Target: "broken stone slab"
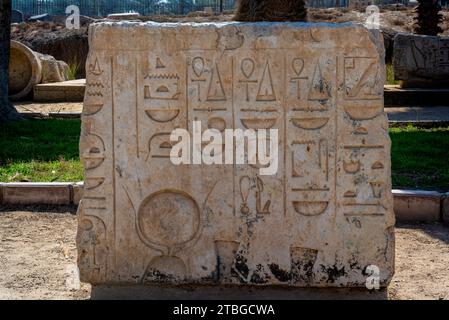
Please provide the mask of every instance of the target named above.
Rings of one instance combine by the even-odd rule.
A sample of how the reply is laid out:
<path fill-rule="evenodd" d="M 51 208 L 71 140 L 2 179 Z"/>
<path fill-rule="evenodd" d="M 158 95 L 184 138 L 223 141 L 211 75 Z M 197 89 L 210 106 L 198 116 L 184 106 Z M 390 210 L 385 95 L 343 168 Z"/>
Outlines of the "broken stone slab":
<path fill-rule="evenodd" d="M 431 221 L 441 221 L 441 202 L 442 196 L 440 193 L 433 191 L 411 190 L 393 190 L 394 200 L 394 210 L 397 220 L 402 222 Z"/>
<path fill-rule="evenodd" d="M 46 83 L 63 82 L 68 80 L 69 66 L 64 61 L 56 60 L 53 56 L 45 54 L 36 53 L 41 62 L 42 66 L 42 78 L 41 83 L 45 84 Z"/>
<path fill-rule="evenodd" d="M 396 34 L 394 41 L 393 64 L 395 80 L 401 80 L 401 86 L 405 88 L 408 87 L 440 87 L 449 88 L 449 37 L 416 35 L 410 34 Z"/>
<path fill-rule="evenodd" d="M 37 102 L 82 102 L 84 98 L 85 88 L 86 84 L 85 79 L 80 79 L 76 80 L 71 80 L 67 81 L 59 82 L 48 83 L 35 85 L 33 91 L 33 100 Z"/>
<path fill-rule="evenodd" d="M 383 40 L 379 33 L 351 24 L 261 23 L 156 23 L 104 22 L 91 25 L 80 151 L 85 170 L 84 193 L 78 209 L 79 226 L 77 235 L 78 261 L 82 281 L 98 284 L 141 285 L 151 284 L 174 285 L 186 284 L 313 287 L 365 287 L 369 275 L 375 274 L 381 286 L 387 286 L 394 273 L 394 219 L 391 185 L 390 143 L 387 118 L 383 110 L 383 87 L 385 76 Z M 169 157 L 174 144 L 169 137 L 175 127 L 193 131 L 194 121 L 202 121 L 202 130 L 213 128 L 221 132 L 226 129 L 271 129 L 278 133 L 278 170 L 272 175 L 260 175 L 263 164 L 227 165 L 174 165 Z"/>
<path fill-rule="evenodd" d="M 3 183 L 0 189 L 2 193 L 2 203 L 12 205 L 33 205 L 38 204 L 61 205 L 69 205 L 71 202 L 71 193 L 72 183 Z"/>
<path fill-rule="evenodd" d="M 42 83 L 58 82 L 68 80 L 68 75 L 69 67 L 65 62 L 56 60 L 54 57 L 32 51 L 31 49 L 17 41 L 11 41 L 11 47 L 9 69 L 9 76 L 10 98 L 13 100 L 18 100 L 27 97 L 33 89 L 35 85 Z"/>

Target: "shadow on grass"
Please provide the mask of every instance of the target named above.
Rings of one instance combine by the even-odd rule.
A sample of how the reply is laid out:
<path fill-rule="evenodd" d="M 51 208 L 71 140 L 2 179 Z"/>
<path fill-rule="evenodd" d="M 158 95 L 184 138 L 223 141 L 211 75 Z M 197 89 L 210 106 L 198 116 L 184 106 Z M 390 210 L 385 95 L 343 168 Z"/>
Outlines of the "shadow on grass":
<path fill-rule="evenodd" d="M 79 160 L 79 150 L 80 120 L 39 119 L 5 124 L 0 125 L 0 181 L 5 182 L 17 182 L 21 181 L 46 182 L 60 181 L 64 182 L 71 181 L 79 181 L 83 179 L 83 171 L 82 166 Z"/>
<path fill-rule="evenodd" d="M 421 129 L 410 126 L 406 128 L 394 128 L 390 129 L 390 134 L 392 141 L 392 172 L 393 186 L 396 188 L 404 188 L 421 189 L 441 191 L 449 191 L 449 128 Z"/>
<path fill-rule="evenodd" d="M 80 127 L 81 123 L 79 119 L 69 120 L 47 119 L 43 120 L 31 120 L 0 125 L 0 165 L 4 165 L 10 162 L 42 161 L 69 160 L 79 160 L 79 145 Z"/>

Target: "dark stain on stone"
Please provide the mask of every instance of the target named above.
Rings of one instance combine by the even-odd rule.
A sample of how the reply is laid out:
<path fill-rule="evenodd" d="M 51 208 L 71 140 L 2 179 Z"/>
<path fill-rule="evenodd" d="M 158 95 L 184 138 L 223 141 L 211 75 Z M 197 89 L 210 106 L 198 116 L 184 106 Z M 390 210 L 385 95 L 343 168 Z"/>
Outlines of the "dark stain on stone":
<path fill-rule="evenodd" d="M 327 275 L 327 279 L 326 282 L 329 283 L 333 283 L 339 278 L 346 275 L 347 273 L 344 266 L 340 269 L 335 265 L 328 267 L 321 265 L 322 272 L 323 272 Z"/>
<path fill-rule="evenodd" d="M 270 277 L 265 271 L 262 265 L 258 264 L 256 267 L 256 269 L 252 274 L 250 282 L 254 284 L 264 284 L 268 282 L 270 278 Z"/>
<path fill-rule="evenodd" d="M 315 262 L 315 260 L 311 260 L 307 261 L 292 261 L 292 268 L 291 279 L 293 283 L 303 283 L 307 284 L 311 283 L 314 277 L 313 269 Z"/>
<path fill-rule="evenodd" d="M 349 262 L 350 269 L 355 269 L 360 270 L 362 269 L 360 265 L 359 264 L 358 260 L 357 255 L 353 253 L 351 256 L 351 259 L 347 262 Z"/>
<path fill-rule="evenodd" d="M 118 176 L 122 177 L 122 171 L 121 167 L 117 166 L 116 167 L 116 172 L 120 175 Z"/>
<path fill-rule="evenodd" d="M 241 274 L 244 278 L 247 278 L 249 273 L 249 269 L 247 265 L 247 260 L 242 254 L 238 253 L 235 258 L 235 263 L 234 267 L 236 271 Z"/>
<path fill-rule="evenodd" d="M 218 273 L 214 271 L 215 272 L 212 272 L 207 276 L 201 278 L 200 283 L 216 283 L 218 279 Z"/>
<path fill-rule="evenodd" d="M 172 275 L 167 274 L 155 269 L 151 269 L 147 271 L 143 280 L 143 283 L 166 283 L 173 282 L 177 279 Z"/>
<path fill-rule="evenodd" d="M 286 282 L 290 281 L 291 277 L 291 273 L 282 269 L 276 264 L 270 264 L 269 267 L 271 272 L 275 277 L 275 278 L 281 282 Z"/>

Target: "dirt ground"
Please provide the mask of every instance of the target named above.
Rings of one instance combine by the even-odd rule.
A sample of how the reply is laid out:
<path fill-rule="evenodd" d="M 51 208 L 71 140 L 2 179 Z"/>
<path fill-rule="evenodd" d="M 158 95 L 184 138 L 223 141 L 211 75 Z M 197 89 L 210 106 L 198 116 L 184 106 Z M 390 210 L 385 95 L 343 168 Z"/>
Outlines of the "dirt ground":
<path fill-rule="evenodd" d="M 76 223 L 75 208 L 67 207 L 54 209 L 50 213 L 48 208 L 42 207 L 27 208 L 26 211 L 15 211 L 11 208 L 0 207 L 0 271 L 0 299 L 90 299 L 90 285 L 82 284 L 76 289 L 76 276 L 73 271 L 76 263 L 76 248 L 75 243 Z M 414 299 L 449 299 L 449 228 L 437 223 L 432 224 L 423 224 L 401 225 L 396 230 L 396 272 L 388 291 L 389 298 L 401 300 Z"/>

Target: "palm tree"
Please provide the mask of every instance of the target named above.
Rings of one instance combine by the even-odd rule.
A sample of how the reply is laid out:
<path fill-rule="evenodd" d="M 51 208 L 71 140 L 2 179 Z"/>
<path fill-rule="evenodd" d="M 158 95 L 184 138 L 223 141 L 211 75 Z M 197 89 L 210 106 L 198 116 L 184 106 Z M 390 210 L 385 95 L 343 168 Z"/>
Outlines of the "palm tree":
<path fill-rule="evenodd" d="M 442 21 L 442 16 L 440 12 L 441 8 L 439 4 L 438 0 L 418 0 L 418 5 L 415 9 L 416 16 L 414 18 L 415 22 L 414 27 L 414 31 L 416 34 L 436 36 L 443 31 L 439 26 Z"/>
<path fill-rule="evenodd" d="M 9 100 L 8 88 L 9 76 L 9 64 L 10 42 L 11 13 L 11 0 L 1 0 L 0 3 L 0 122 L 19 120 L 21 117 Z"/>
<path fill-rule="evenodd" d="M 307 21 L 307 11 L 304 0 L 239 0 L 237 6 L 236 14 L 233 20 L 240 21 Z"/>

